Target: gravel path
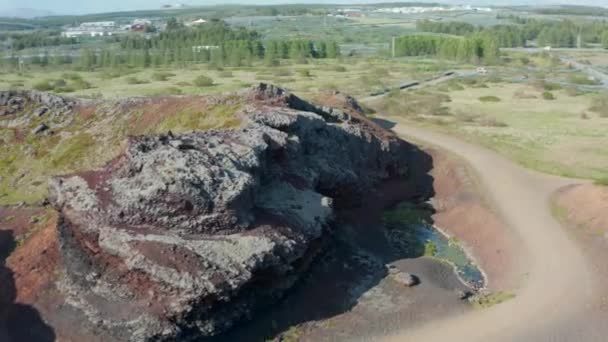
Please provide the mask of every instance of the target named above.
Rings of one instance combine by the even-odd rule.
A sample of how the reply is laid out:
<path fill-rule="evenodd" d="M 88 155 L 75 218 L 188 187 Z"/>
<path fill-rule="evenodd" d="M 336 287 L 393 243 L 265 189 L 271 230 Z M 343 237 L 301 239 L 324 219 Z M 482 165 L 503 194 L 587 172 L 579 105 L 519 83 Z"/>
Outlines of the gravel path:
<path fill-rule="evenodd" d="M 549 197 L 558 188 L 577 181 L 542 174 L 525 169 L 487 149 L 470 144 L 449 136 L 398 123 L 393 130 L 404 138 L 416 140 L 448 150 L 461 156 L 475 169 L 490 200 L 511 228 L 511 233 L 520 237 L 521 272 L 520 287 L 514 291 L 517 297 L 498 305 L 442 321 L 432 321 L 418 329 L 403 331 L 387 337 L 386 341 L 512 341 L 516 335 L 518 340 L 553 341 L 556 337 L 544 327 L 552 325 L 547 323 L 564 321 L 581 313 L 593 301 L 592 273 L 579 247 L 568 236 L 563 228 L 552 215 L 549 205 Z M 385 118 L 391 122 L 399 119 Z"/>

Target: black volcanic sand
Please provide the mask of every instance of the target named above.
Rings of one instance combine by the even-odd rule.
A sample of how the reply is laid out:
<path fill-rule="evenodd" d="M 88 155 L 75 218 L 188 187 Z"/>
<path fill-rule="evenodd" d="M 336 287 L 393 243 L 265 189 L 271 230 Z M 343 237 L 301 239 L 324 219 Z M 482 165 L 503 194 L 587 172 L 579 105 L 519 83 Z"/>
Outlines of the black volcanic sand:
<path fill-rule="evenodd" d="M 313 341 L 348 341 L 360 339 L 366 340 L 385 333 L 417 325 L 435 319 L 462 313 L 472 308 L 467 303 L 459 298 L 458 291 L 468 291 L 467 287 L 460 282 L 450 265 L 413 253 L 405 254 L 393 247 L 381 223 L 381 216 L 383 211 L 405 200 L 423 204 L 434 195 L 432 187 L 433 179 L 427 174 L 432 168 L 432 158 L 425 153 L 417 150 L 411 154 L 409 165 L 417 166 L 409 172 L 408 179 L 394 179 L 381 184 L 375 193 L 364 199 L 366 205 L 340 211 L 334 229 L 328 240 L 327 252 L 319 256 L 308 276 L 285 297 L 280 304 L 256 315 L 251 321 L 242 323 L 230 332 L 207 340 L 212 341 L 265 341 L 271 339 Z M 420 280 L 420 284 L 409 288 L 396 282 L 388 273 L 385 266 L 390 263 L 403 271 L 416 275 Z"/>

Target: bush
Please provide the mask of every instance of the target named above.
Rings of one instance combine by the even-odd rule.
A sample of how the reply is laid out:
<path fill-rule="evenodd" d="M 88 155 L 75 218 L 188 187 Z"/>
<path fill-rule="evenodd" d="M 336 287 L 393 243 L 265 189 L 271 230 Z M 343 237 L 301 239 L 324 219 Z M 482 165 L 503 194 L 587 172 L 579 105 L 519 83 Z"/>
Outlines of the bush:
<path fill-rule="evenodd" d="M 72 72 L 70 73 L 63 73 L 61 77 L 65 79 L 76 81 L 74 80 L 81 80 L 82 78 L 82 76 L 81 75 L 77 73 Z"/>
<path fill-rule="evenodd" d="M 136 77 L 135 77 L 131 76 L 133 77 L 129 77 L 126 79 L 126 83 L 132 85 L 148 83 L 147 81 L 141 80 Z"/>
<path fill-rule="evenodd" d="M 228 71 L 222 71 L 219 73 L 219 77 L 226 78 L 230 78 L 234 77 L 233 73 L 232 72 L 227 70 Z"/>
<path fill-rule="evenodd" d="M 202 75 L 199 76 L 193 80 L 193 84 L 198 87 L 207 87 L 212 86 L 214 85 L 214 81 L 210 78 L 206 76 Z"/>
<path fill-rule="evenodd" d="M 340 65 L 337 65 L 333 67 L 332 70 L 338 72 L 346 72 L 347 70 L 344 66 Z"/>
<path fill-rule="evenodd" d="M 310 70 L 306 69 L 300 69 L 299 71 L 298 69 L 298 74 L 302 77 L 306 77 L 308 78 L 312 76 Z"/>
<path fill-rule="evenodd" d="M 555 83 L 545 82 L 544 85 L 543 89 L 546 91 L 554 91 L 559 90 L 563 88 L 560 84 Z"/>
<path fill-rule="evenodd" d="M 39 82 L 38 82 L 33 85 L 33 88 L 40 91 L 52 91 L 54 88 L 53 82 L 50 80 L 44 80 Z"/>
<path fill-rule="evenodd" d="M 555 96 L 549 91 L 544 91 L 542 94 L 543 99 L 548 100 L 555 100 Z"/>
<path fill-rule="evenodd" d="M 88 89 L 92 88 L 91 84 L 88 82 L 82 79 L 75 79 L 75 80 L 71 82 L 71 87 L 78 90 Z"/>
<path fill-rule="evenodd" d="M 166 81 L 171 77 L 175 76 L 175 74 L 167 72 L 157 72 L 152 75 L 152 79 L 153 79 L 156 81 Z"/>
<path fill-rule="evenodd" d="M 574 84 L 583 85 L 600 85 L 598 84 L 602 83 L 595 79 L 590 78 L 586 75 L 582 74 L 574 74 L 569 77 L 569 81 Z"/>
<path fill-rule="evenodd" d="M 489 102 L 499 102 L 502 100 L 498 97 L 494 96 L 481 96 L 483 97 L 479 97 L 479 101 L 482 102 L 486 103 Z"/>

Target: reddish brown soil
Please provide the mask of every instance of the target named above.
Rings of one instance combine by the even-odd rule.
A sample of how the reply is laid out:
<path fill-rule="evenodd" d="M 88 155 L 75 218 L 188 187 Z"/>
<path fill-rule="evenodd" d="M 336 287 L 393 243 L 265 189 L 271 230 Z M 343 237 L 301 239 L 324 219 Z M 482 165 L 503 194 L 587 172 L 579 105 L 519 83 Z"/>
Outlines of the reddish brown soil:
<path fill-rule="evenodd" d="M 594 309 L 601 309 L 604 313 L 608 313 L 608 286 L 604 286 L 608 283 L 608 247 L 608 187 L 587 184 L 564 187 L 557 192 L 553 199 L 553 204 L 558 208 L 557 212 L 559 217 L 565 224 L 586 253 L 596 276 L 600 279 L 599 283 L 603 284 L 598 291 L 602 295 L 595 303 Z"/>
<path fill-rule="evenodd" d="M 591 233 L 595 233 L 600 236 L 608 232 L 608 187 L 599 186 L 591 184 L 585 184 L 583 185 L 575 185 L 566 187 L 562 189 L 556 194 L 555 201 L 556 205 L 564 209 L 566 218 L 569 222 L 573 223 L 580 228 Z"/>
<path fill-rule="evenodd" d="M 433 217 L 435 225 L 458 239 L 462 244 L 473 256 L 488 278 L 488 288 L 495 291 L 508 289 L 513 286 L 508 279 L 513 279 L 513 253 L 515 241 L 508 233 L 508 229 L 498 216 L 491 210 L 488 204 L 484 202 L 482 194 L 478 191 L 469 171 L 462 161 L 439 150 L 428 150 L 433 157 L 433 167 L 432 175 L 434 179 L 433 185 L 435 192 L 434 205 L 437 212 Z"/>

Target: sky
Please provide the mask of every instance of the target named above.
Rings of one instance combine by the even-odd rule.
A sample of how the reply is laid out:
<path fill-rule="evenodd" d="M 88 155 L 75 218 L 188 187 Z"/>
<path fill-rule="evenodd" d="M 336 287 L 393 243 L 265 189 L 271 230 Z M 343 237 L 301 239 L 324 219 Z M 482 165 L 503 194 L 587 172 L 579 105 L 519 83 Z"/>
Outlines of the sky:
<path fill-rule="evenodd" d="M 55 14 L 77 14 L 144 9 L 153 9 L 160 8 L 163 4 L 180 3 L 199 6 L 206 5 L 235 3 L 244 4 L 271 4 L 294 3 L 360 3 L 383 2 L 389 2 L 392 0 L 380 0 L 376 1 L 372 0 L 367 1 L 363 0 L 334 0 L 330 1 L 318 0 L 201 0 L 0 0 L 0 12 L 18 9 L 32 9 L 45 11 L 49 11 Z M 502 5 L 511 4 L 515 5 L 528 4 L 553 4 L 557 3 L 568 4 L 583 4 L 601 6 L 608 6 L 608 0 L 579 0 L 575 2 L 570 0 L 461 0 L 412 0 L 410 1 L 431 2 L 436 2 L 458 4 L 477 4 L 481 5 L 485 4 Z"/>

